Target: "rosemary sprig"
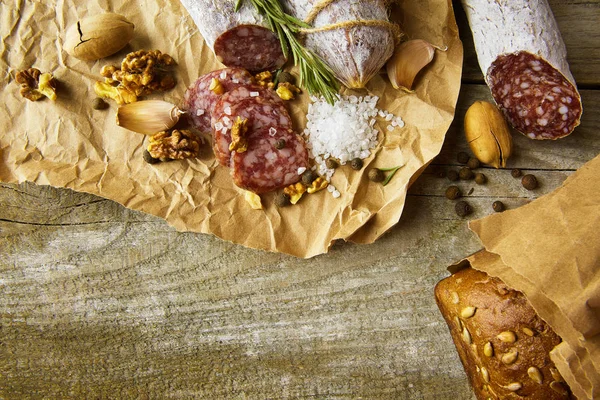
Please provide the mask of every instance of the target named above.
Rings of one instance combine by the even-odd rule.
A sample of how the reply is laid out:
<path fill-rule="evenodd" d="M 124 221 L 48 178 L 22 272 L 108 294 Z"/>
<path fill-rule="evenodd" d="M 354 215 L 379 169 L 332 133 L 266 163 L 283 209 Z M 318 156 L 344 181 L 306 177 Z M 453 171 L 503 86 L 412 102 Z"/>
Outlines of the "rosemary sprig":
<path fill-rule="evenodd" d="M 284 56 L 288 57 L 289 53 L 291 52 L 294 64 L 298 66 L 300 72 L 299 81 L 299 85 L 307 89 L 311 95 L 323 96 L 328 103 L 333 104 L 337 99 L 337 95 L 339 88 L 338 82 L 330 68 L 326 65 L 324 61 L 313 52 L 302 45 L 299 41 L 296 36 L 300 29 L 310 27 L 309 25 L 298 19 L 284 12 L 278 0 L 249 0 L 259 13 L 265 17 L 271 30 L 276 33 L 281 44 Z M 236 10 L 240 8 L 243 0 L 236 0 Z"/>

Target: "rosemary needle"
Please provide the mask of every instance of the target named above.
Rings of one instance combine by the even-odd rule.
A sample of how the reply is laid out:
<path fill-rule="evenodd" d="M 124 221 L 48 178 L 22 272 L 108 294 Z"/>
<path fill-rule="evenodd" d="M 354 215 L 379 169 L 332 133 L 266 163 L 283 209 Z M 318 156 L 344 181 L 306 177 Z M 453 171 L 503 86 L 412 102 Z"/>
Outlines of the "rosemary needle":
<path fill-rule="evenodd" d="M 284 12 L 278 0 L 249 0 L 259 13 L 265 17 L 269 26 L 277 35 L 281 44 L 283 53 L 286 57 L 291 53 L 295 65 L 299 67 L 300 74 L 299 79 L 299 85 L 305 87 L 311 95 L 318 95 L 323 96 L 328 103 L 332 104 L 336 101 L 339 88 L 338 82 L 330 68 L 322 59 L 313 52 L 302 45 L 295 35 L 300 29 L 309 27 L 309 25 L 298 19 Z M 236 0 L 236 10 L 240 8 L 243 0 Z"/>

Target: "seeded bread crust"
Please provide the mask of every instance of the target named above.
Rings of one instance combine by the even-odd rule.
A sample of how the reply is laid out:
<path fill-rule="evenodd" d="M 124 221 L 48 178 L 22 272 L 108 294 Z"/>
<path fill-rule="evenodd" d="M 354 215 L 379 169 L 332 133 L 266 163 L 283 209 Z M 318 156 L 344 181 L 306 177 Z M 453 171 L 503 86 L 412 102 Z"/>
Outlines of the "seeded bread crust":
<path fill-rule="evenodd" d="M 466 268 L 439 282 L 435 288 L 435 295 L 438 306 L 449 327 L 450 332 L 472 387 L 478 399 L 512 399 L 553 400 L 574 398 L 550 358 L 549 353 L 562 340 L 536 313 L 523 294 L 506 286 L 501 280 L 471 268 Z"/>

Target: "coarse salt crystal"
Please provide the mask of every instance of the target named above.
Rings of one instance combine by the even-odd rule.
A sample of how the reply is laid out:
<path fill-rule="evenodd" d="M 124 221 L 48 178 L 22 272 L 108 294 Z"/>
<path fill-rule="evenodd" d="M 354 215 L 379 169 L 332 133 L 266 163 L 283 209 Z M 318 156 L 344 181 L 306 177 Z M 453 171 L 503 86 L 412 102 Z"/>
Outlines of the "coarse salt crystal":
<path fill-rule="evenodd" d="M 223 109 L 225 110 L 223 110 L 226 115 L 231 115 L 231 108 L 232 107 L 228 106 Z"/>
<path fill-rule="evenodd" d="M 259 92 L 253 91 L 254 92 L 250 92 L 250 96 L 253 97 L 257 97 L 259 96 Z"/>
<path fill-rule="evenodd" d="M 394 126 L 390 125 L 388 125 L 387 128 L 387 130 L 391 132 L 392 131 L 394 130 Z"/>
<path fill-rule="evenodd" d="M 219 130 L 223 129 L 223 124 L 221 122 L 217 122 L 214 127 L 216 129 L 214 130 L 221 131 Z"/>
<path fill-rule="evenodd" d="M 227 74 L 226 71 L 222 71 L 220 74 L 220 78 L 222 79 L 226 79 L 227 78 Z"/>
<path fill-rule="evenodd" d="M 327 186 L 327 191 L 331 193 L 335 190 L 336 190 L 335 186 L 334 186 L 330 184 L 330 185 Z"/>
<path fill-rule="evenodd" d="M 341 195 L 339 191 L 338 190 L 334 190 L 332 193 L 332 196 L 335 198 L 339 198 Z"/>
<path fill-rule="evenodd" d="M 198 109 L 196 112 L 197 117 L 198 116 L 201 116 L 205 114 L 205 110 L 201 109 Z"/>
<path fill-rule="evenodd" d="M 229 118 L 225 116 L 224 118 L 223 116 L 223 123 L 226 125 L 224 126 L 229 126 L 229 125 L 231 122 L 230 118 Z"/>
<path fill-rule="evenodd" d="M 232 79 L 232 82 L 236 84 L 238 84 L 241 82 L 237 79 Z"/>
<path fill-rule="evenodd" d="M 269 130 L 269 134 L 270 136 L 274 136 L 278 133 L 277 132 L 276 128 L 272 127 L 270 127 Z"/>
<path fill-rule="evenodd" d="M 303 174 L 306 170 L 308 168 L 304 167 L 299 167 L 297 173 L 298 171 L 298 175 L 299 175 Z"/>
<path fill-rule="evenodd" d="M 393 119 L 394 115 L 390 113 L 388 113 L 385 118 L 386 121 L 391 121 Z"/>

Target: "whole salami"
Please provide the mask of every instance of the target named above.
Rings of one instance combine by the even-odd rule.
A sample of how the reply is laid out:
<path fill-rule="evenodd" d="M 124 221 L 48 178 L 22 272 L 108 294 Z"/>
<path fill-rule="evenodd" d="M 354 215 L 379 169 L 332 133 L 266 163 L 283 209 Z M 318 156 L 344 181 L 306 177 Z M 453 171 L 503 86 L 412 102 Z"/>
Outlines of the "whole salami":
<path fill-rule="evenodd" d="M 462 0 L 473 34 L 478 60 L 494 99 L 509 121 L 515 128 L 532 139 L 556 139 L 569 135 L 580 123 L 582 112 L 581 98 L 568 65 L 565 45 L 547 0 L 514 0 L 508 1 L 486 0 Z"/>
<path fill-rule="evenodd" d="M 239 10 L 235 11 L 236 0 L 181 0 L 183 4 L 190 14 L 207 44 L 214 52 L 218 60 L 226 66 L 244 68 L 254 73 L 266 70 L 274 70 L 282 66 L 286 60 L 283 54 L 280 43 L 277 37 L 267 26 L 262 16 L 257 13 L 255 9 L 249 1 L 243 1 Z"/>
<path fill-rule="evenodd" d="M 401 35 L 398 26 L 389 22 L 386 4 L 384 0 L 367 1 L 355 0 L 282 0 L 282 6 L 286 12 L 312 25 L 312 29 L 305 30 L 305 46 L 312 50 L 326 62 L 340 81 L 349 88 L 362 88 L 383 66 L 393 53 L 396 39 Z"/>
<path fill-rule="evenodd" d="M 308 153 L 303 139 L 289 128 L 273 128 L 264 127 L 251 132 L 247 136 L 248 146 L 247 151 L 241 153 L 233 152 L 231 157 L 232 175 L 235 184 L 242 188 L 259 194 L 285 187 L 299 181 L 301 176 L 297 173 L 299 168 L 306 168 L 308 164 Z"/>

